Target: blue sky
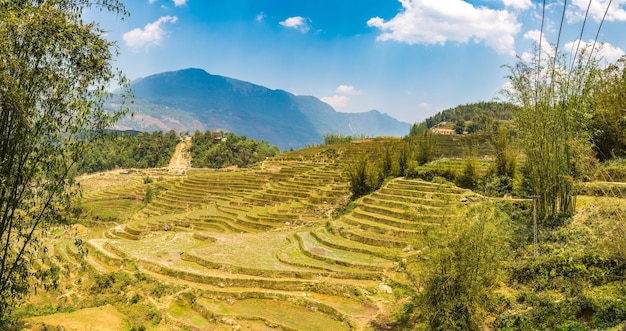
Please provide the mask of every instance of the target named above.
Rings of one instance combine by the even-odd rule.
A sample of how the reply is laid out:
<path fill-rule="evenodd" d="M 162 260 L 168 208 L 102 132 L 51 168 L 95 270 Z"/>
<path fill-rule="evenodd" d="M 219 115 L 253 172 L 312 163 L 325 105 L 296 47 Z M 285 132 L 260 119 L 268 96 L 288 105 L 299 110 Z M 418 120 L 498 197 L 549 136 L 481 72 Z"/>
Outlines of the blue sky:
<path fill-rule="evenodd" d="M 93 11 L 85 14 L 86 20 L 96 20 L 107 32 L 107 38 L 118 41 L 120 53 L 115 63 L 131 80 L 156 73 L 193 67 L 204 69 L 210 73 L 240 79 L 275 89 L 282 89 L 296 94 L 316 96 L 342 112 L 361 112 L 375 109 L 406 122 L 418 122 L 440 111 L 460 104 L 492 100 L 505 85 L 507 71 L 502 65 L 515 63 L 516 56 L 527 57 L 540 33 L 543 1 L 518 0 L 258 0 L 125 0 L 125 5 L 131 16 L 123 20 L 115 15 Z M 586 43 L 593 41 L 609 1 L 569 0 L 567 4 L 560 47 L 567 50 L 579 39 L 586 11 L 590 8 L 581 40 Z M 598 40 L 605 43 L 601 54 L 613 63 L 626 49 L 626 0 L 613 0 L 603 24 Z M 547 0 L 544 41 L 556 44 L 564 2 Z"/>

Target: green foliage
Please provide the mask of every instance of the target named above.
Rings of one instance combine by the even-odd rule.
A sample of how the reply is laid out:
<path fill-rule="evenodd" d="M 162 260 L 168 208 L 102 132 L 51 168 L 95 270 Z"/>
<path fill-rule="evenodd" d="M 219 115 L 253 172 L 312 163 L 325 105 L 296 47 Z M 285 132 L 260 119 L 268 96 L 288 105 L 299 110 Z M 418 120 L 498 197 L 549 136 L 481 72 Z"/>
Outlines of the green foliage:
<path fill-rule="evenodd" d="M 144 203 L 150 203 L 153 199 L 158 193 L 158 191 L 154 189 L 153 189 L 151 185 L 147 185 L 146 188 L 146 190 L 144 198 Z"/>
<path fill-rule="evenodd" d="M 475 161 L 471 158 L 467 158 L 465 164 L 462 174 L 457 178 L 456 183 L 459 187 L 465 188 L 473 190 L 476 186 L 478 181 L 477 179 Z"/>
<path fill-rule="evenodd" d="M 437 248 L 431 260 L 423 291 L 419 298 L 423 312 L 422 318 L 431 330 L 481 330 L 487 311 L 492 305 L 492 291 L 497 284 L 501 271 L 501 264 L 505 257 L 503 253 L 508 237 L 505 231 L 506 227 L 501 223 L 507 218 L 501 212 L 484 207 L 480 207 L 470 211 L 466 224 L 463 229 L 458 228 L 452 232 L 452 237 L 436 244 Z"/>
<path fill-rule="evenodd" d="M 589 128 L 598 158 L 602 161 L 612 158 L 626 156 L 626 117 L 624 113 L 624 107 L 626 104 L 626 56 L 622 56 L 617 62 L 602 69 L 598 78 L 597 84 L 594 87 L 593 99 L 592 103 L 593 113 L 589 122 Z"/>
<path fill-rule="evenodd" d="M 459 120 L 455 123 L 454 130 L 456 134 L 462 134 L 465 130 L 465 121 L 461 120 Z"/>
<path fill-rule="evenodd" d="M 328 146 L 329 145 L 339 143 L 347 143 L 351 142 L 353 138 L 350 136 L 345 136 L 341 134 L 335 133 L 324 134 L 324 145 Z"/>
<path fill-rule="evenodd" d="M 441 122 L 463 123 L 462 128 L 459 125 L 460 133 L 464 131 L 467 126 L 468 133 L 487 132 L 491 132 L 494 121 L 507 121 L 513 118 L 513 111 L 517 108 L 513 104 L 497 102 L 478 102 L 457 106 L 443 111 L 426 119 L 424 122 L 429 129 L 434 127 Z"/>
<path fill-rule="evenodd" d="M 492 145 L 494 146 L 495 156 L 495 161 L 493 167 L 482 180 L 480 184 L 483 194 L 494 197 L 500 197 L 513 192 L 513 187 L 516 171 L 517 161 L 516 152 L 512 145 L 512 130 L 504 125 L 500 124 L 496 126 L 495 131 L 491 138 Z M 521 196 L 528 196 L 532 194 L 524 194 Z"/>
<path fill-rule="evenodd" d="M 104 38 L 105 33 L 97 25 L 84 22 L 81 14 L 86 8 L 94 7 L 125 15 L 123 4 L 116 0 L 106 0 L 93 3 L 85 0 L 20 1 L 8 0 L 0 2 L 0 244 L 2 251 L 0 258 L 0 328 L 4 330 L 13 308 L 45 274 L 53 272 L 49 267 L 33 268 L 46 256 L 39 237 L 41 232 L 56 224 L 68 222 L 67 215 L 75 191 L 70 190 L 75 185 L 72 175 L 88 149 L 88 145 L 100 137 L 103 130 L 111 125 L 123 112 L 120 107 L 112 113 L 105 111 L 104 106 L 108 96 L 107 90 L 114 82 L 124 87 L 128 85 L 123 76 L 111 66 L 116 45 Z"/>
<path fill-rule="evenodd" d="M 575 161 L 588 140 L 589 136 L 585 130 L 584 124 L 590 115 L 591 91 L 587 86 L 595 81 L 598 67 L 597 60 L 588 57 L 586 49 L 569 70 L 561 70 L 570 67 L 565 54 L 551 54 L 543 58 L 542 63 L 533 62 L 529 63 L 520 60 L 515 66 L 509 66 L 511 88 L 504 91 L 509 100 L 519 106 L 514 112 L 516 127 L 519 132 L 521 144 L 526 155 L 529 169 L 529 180 L 534 195 L 538 196 L 537 210 L 539 219 L 550 218 L 559 214 L 572 215 L 574 211 L 574 187 Z M 538 53 L 535 58 L 542 58 Z M 571 82 L 563 85 L 562 82 Z"/>
<path fill-rule="evenodd" d="M 384 178 L 389 177 L 393 175 L 394 163 L 393 156 L 393 146 L 385 146 L 383 155 L 382 164 L 382 171 Z"/>
<path fill-rule="evenodd" d="M 482 184 L 482 191 L 484 195 L 491 197 L 502 197 L 508 193 L 511 193 L 513 188 L 513 179 L 508 176 L 494 176 L 486 176 Z M 527 196 L 526 194 L 522 196 Z"/>
<path fill-rule="evenodd" d="M 180 140 L 175 131 L 171 130 L 166 133 L 160 131 L 156 131 L 152 133 L 140 133 L 136 135 L 124 133 L 111 132 L 106 139 L 94 142 L 90 150 L 85 154 L 81 165 L 79 169 L 80 172 L 94 172 L 110 170 L 118 168 L 151 168 L 167 166 Z"/>
<path fill-rule="evenodd" d="M 417 141 L 417 159 L 418 165 L 423 165 L 433 160 L 435 156 L 436 144 L 430 131 L 424 131 L 423 135 Z"/>
<path fill-rule="evenodd" d="M 514 178 L 516 169 L 516 153 L 512 146 L 511 132 L 504 125 L 498 125 L 496 131 L 492 137 L 492 143 L 495 149 L 496 154 L 495 167 L 495 176 L 506 176 L 512 179 Z"/>
<path fill-rule="evenodd" d="M 608 182 L 626 182 L 626 159 L 620 158 L 622 159 L 616 159 L 610 160 L 603 162 L 600 166 L 596 168 L 593 178 L 594 180 Z"/>
<path fill-rule="evenodd" d="M 414 137 L 419 136 L 423 134 L 429 129 L 425 121 L 420 123 L 414 123 L 411 127 L 409 134 L 409 136 L 413 136 Z"/>
<path fill-rule="evenodd" d="M 270 146 L 267 141 L 257 142 L 256 140 L 226 132 L 215 132 L 207 131 L 204 133 L 197 131 L 193 135 L 191 151 L 193 167 L 223 168 L 231 166 L 235 166 L 244 168 L 280 153 L 277 146 Z"/>
<path fill-rule="evenodd" d="M 356 163 L 348 167 L 347 171 L 350 181 L 350 191 L 351 189 L 353 199 L 369 194 L 379 188 L 382 184 L 384 178 L 379 168 L 374 164 L 363 154 Z"/>

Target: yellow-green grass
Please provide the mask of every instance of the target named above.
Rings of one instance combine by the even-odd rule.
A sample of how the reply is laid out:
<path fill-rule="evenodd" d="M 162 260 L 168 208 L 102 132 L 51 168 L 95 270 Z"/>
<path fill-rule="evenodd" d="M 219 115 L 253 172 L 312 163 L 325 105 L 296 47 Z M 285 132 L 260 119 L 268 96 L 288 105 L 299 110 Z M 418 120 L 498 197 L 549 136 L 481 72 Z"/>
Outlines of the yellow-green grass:
<path fill-rule="evenodd" d="M 189 253 L 200 257 L 205 260 L 218 264 L 228 265 L 233 267 L 248 268 L 271 271 L 311 272 L 311 270 L 292 266 L 284 264 L 276 257 L 276 253 L 291 244 L 287 239 L 290 233 L 280 232 L 271 232 L 269 233 L 245 234 L 217 234 L 212 236 L 217 240 L 213 245 L 191 249 Z"/>
<path fill-rule="evenodd" d="M 351 326 L 346 322 L 339 321 L 326 314 L 319 311 L 314 307 L 303 306 L 288 302 L 279 300 L 253 299 L 229 301 L 216 301 L 200 298 L 197 303 L 209 311 L 222 316 L 227 315 L 240 317 L 246 319 L 257 319 L 266 321 L 277 326 L 283 326 L 292 330 L 310 331 L 343 330 L 351 330 Z"/>
<path fill-rule="evenodd" d="M 368 271 L 361 268 L 334 263 L 334 261 L 311 257 L 302 250 L 298 242 L 294 239 L 292 243 L 276 253 L 277 258 L 283 263 L 287 264 L 315 270 L 320 276 L 344 279 L 367 279 L 374 280 L 380 277 L 380 272 Z"/>
<path fill-rule="evenodd" d="M 82 202 L 80 206 L 84 214 L 80 217 L 90 219 L 111 220 L 126 221 L 134 214 L 144 206 L 143 201 L 135 199 L 123 199 L 98 200 Z"/>
<path fill-rule="evenodd" d="M 207 329 L 214 329 L 212 324 L 207 319 L 197 312 L 192 309 L 189 305 L 178 301 L 173 301 L 168 308 L 168 312 L 170 316 L 183 325 L 190 326 L 194 328 Z"/>
<path fill-rule="evenodd" d="M 398 237 L 393 234 L 383 233 L 379 233 L 367 230 L 354 225 L 343 222 L 344 218 L 332 222 L 338 234 L 342 237 L 368 245 L 390 248 L 405 248 L 410 242 L 410 238 L 404 238 Z"/>
<path fill-rule="evenodd" d="M 393 248 L 382 248 L 382 247 L 364 244 L 356 241 L 346 239 L 336 234 L 332 234 L 328 232 L 327 228 L 321 227 L 310 232 L 311 235 L 318 241 L 322 243 L 326 246 L 347 251 L 351 251 L 380 257 L 392 260 L 401 255 L 401 251 Z"/>
<path fill-rule="evenodd" d="M 110 245 L 116 248 L 122 253 L 131 258 L 151 260 L 156 261 L 176 258 L 189 249 L 208 245 L 212 245 L 205 241 L 198 240 L 194 238 L 192 233 L 188 232 L 165 232 L 163 233 L 137 241 L 115 240 L 111 240 Z"/>
<path fill-rule="evenodd" d="M 322 260 L 331 263 L 367 270 L 385 270 L 393 267 L 392 261 L 371 255 L 357 252 L 347 251 L 326 246 L 318 241 L 308 232 L 298 232 L 295 236 L 298 241 L 301 248 L 305 254 L 313 258 Z"/>
<path fill-rule="evenodd" d="M 25 321 L 33 327 L 40 326 L 44 324 L 50 328 L 56 330 L 59 326 L 66 330 L 82 330 L 105 331 L 112 331 L 127 330 L 127 326 L 126 317 L 111 305 L 107 305 L 99 307 L 82 309 L 69 313 L 60 313 L 44 316 L 30 318 Z"/>

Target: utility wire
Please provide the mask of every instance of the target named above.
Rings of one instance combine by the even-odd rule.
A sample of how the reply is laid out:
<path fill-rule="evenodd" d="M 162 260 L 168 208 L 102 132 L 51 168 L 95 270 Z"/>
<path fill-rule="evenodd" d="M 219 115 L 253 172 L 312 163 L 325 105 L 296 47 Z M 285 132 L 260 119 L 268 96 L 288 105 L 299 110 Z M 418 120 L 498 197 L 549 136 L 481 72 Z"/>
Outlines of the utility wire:
<path fill-rule="evenodd" d="M 592 47 L 587 60 L 581 76 L 580 77 L 581 82 L 580 80 L 579 83 L 578 81 L 579 87 L 582 82 L 582 78 L 587 70 L 587 69 L 592 58 L 593 52 L 595 51 L 597 42 L 603 23 L 605 20 L 613 0 L 609 0 L 609 1 L 602 19 L 599 24 L 597 32 L 593 42 Z"/>
<path fill-rule="evenodd" d="M 581 30 L 575 52 L 571 51 L 573 55 L 572 60 L 569 71 L 573 70 L 574 65 L 582 42 L 582 39 L 586 24 L 588 17 L 589 12 L 592 1 L 593 0 L 590 0 L 587 7 Z M 572 50 L 573 50 L 574 46 L 573 44 L 572 46 Z"/>
<path fill-rule="evenodd" d="M 545 16 L 546 0 L 543 1 L 542 12 L 542 19 L 541 24 L 540 35 L 538 45 L 538 54 L 536 74 L 535 85 L 535 107 L 537 106 L 538 100 L 539 80 L 540 76 L 541 60 L 542 50 L 543 32 L 544 28 Z"/>
<path fill-rule="evenodd" d="M 572 44 L 572 50 L 570 54 L 571 60 L 570 66 L 568 69 L 568 74 L 566 86 L 565 91 L 565 95 L 564 100 L 566 100 L 570 93 L 570 86 L 572 76 L 572 72 L 574 68 L 580 47 L 580 46 L 583 41 L 582 39 L 586 24 L 591 4 L 593 0 L 590 0 L 588 4 L 583 22 L 576 46 L 576 51 L 574 51 L 574 44 Z M 575 88 L 579 88 L 576 85 Z"/>
<path fill-rule="evenodd" d="M 557 57 L 558 57 L 560 41 L 562 33 L 563 25 L 565 18 L 567 4 L 567 0 L 564 1 L 564 2 L 561 20 L 559 28 L 558 36 L 557 37 L 557 42 L 555 46 L 555 50 L 554 50 L 552 67 L 551 80 L 550 84 L 554 88 L 553 80 L 555 72 L 556 66 Z M 552 89 L 551 87 L 551 92 L 553 92 L 553 88 Z M 551 95 L 550 98 L 551 100 Z"/>

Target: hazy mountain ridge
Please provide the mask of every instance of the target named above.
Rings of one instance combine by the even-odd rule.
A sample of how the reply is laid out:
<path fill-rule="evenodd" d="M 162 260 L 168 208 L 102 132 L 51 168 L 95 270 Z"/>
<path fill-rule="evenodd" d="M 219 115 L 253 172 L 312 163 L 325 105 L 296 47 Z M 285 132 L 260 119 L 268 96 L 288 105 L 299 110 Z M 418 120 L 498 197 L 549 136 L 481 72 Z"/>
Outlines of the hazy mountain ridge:
<path fill-rule="evenodd" d="M 172 129 L 182 131 L 224 130 L 259 140 L 265 140 L 284 149 L 302 147 L 307 144 L 323 142 L 323 134 L 336 133 L 347 135 L 362 134 L 370 136 L 402 136 L 408 134 L 410 124 L 401 122 L 375 110 L 364 113 L 338 113 L 329 105 L 312 96 L 298 96 L 283 90 L 274 90 L 247 82 L 218 75 L 212 75 L 201 69 L 185 69 L 177 71 L 156 74 L 134 81 L 131 86 L 135 96 L 135 103 L 129 107 L 134 116 L 122 119 L 118 124 L 118 128 L 152 131 Z"/>

